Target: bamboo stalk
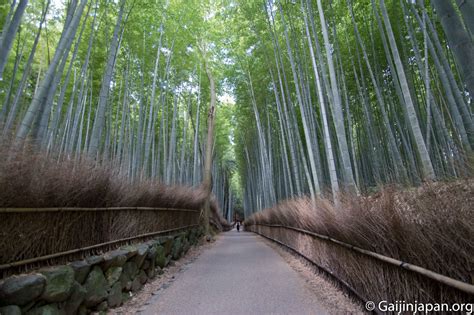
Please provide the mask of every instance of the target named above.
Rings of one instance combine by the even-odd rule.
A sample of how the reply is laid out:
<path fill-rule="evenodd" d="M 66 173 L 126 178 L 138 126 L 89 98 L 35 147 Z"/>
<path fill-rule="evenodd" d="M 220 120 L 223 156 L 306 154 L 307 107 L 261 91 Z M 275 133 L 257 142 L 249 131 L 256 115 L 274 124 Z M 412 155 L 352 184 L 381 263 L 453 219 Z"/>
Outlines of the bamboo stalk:
<path fill-rule="evenodd" d="M 102 243 L 94 245 L 76 249 L 71 250 L 43 256 L 14 262 L 0 265 L 0 270 L 2 270 L 10 268 L 38 262 L 50 259 L 68 255 L 77 253 L 88 250 L 95 249 L 105 246 L 136 239 L 140 238 L 153 236 L 177 231 L 199 226 L 198 224 L 190 225 L 178 228 L 161 231 L 142 234 L 140 235 Z"/>
<path fill-rule="evenodd" d="M 256 224 L 261 226 L 285 228 L 286 229 L 292 230 L 334 243 L 379 260 L 411 271 L 446 285 L 467 293 L 474 294 L 474 285 L 463 282 L 443 275 L 424 268 L 422 267 L 405 262 L 367 250 L 361 248 L 335 239 L 328 236 L 293 227 L 290 227 L 282 225 Z"/>
<path fill-rule="evenodd" d="M 0 213 L 13 213 L 50 212 L 68 212 L 91 211 L 124 211 L 128 210 L 143 211 L 166 211 L 189 212 L 199 212 L 199 210 L 191 209 L 185 209 L 165 208 L 143 207 L 106 207 L 98 208 L 64 207 L 53 207 L 51 208 L 0 208 Z"/>

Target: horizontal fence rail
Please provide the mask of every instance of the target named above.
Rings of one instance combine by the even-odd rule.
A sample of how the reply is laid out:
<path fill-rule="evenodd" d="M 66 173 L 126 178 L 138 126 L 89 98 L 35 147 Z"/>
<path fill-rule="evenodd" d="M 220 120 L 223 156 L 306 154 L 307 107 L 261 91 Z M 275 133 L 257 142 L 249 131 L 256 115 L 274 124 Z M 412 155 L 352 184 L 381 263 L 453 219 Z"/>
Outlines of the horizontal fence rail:
<path fill-rule="evenodd" d="M 422 276 L 464 292 L 470 294 L 474 294 L 474 285 L 460 281 L 461 280 L 454 279 L 424 268 L 422 267 L 405 262 L 364 249 L 338 240 L 325 235 L 298 228 L 282 225 L 260 224 L 254 224 L 258 226 L 264 226 L 272 228 L 282 228 L 295 231 L 316 238 L 326 241 L 331 242 L 346 248 L 378 260 L 410 271 L 418 274 Z"/>
<path fill-rule="evenodd" d="M 152 237 L 156 236 L 186 230 L 200 225 L 191 225 L 184 227 L 172 229 L 139 235 L 134 237 L 125 238 L 108 242 L 103 243 L 90 246 L 57 253 L 34 258 L 0 265 L 0 270 L 21 266 L 60 257 L 95 249 L 101 248 L 105 246 L 127 242 L 144 238 Z"/>
<path fill-rule="evenodd" d="M 50 212 L 70 212 L 93 211 L 123 211 L 127 210 L 144 211 L 169 211 L 192 212 L 200 212 L 200 210 L 190 209 L 166 208 L 140 207 L 114 207 L 92 208 L 86 208 L 64 207 L 53 207 L 51 208 L 0 208 L 0 213 L 28 213 L 35 212 L 33 213 Z"/>
<path fill-rule="evenodd" d="M 193 209 L 157 208 L 145 207 L 75 208 L 59 207 L 53 208 L 0 208 L 0 279 L 11 273 L 25 270 L 48 263 L 59 263 L 116 248 L 128 243 L 188 229 L 198 226 L 200 217 L 200 211 Z"/>

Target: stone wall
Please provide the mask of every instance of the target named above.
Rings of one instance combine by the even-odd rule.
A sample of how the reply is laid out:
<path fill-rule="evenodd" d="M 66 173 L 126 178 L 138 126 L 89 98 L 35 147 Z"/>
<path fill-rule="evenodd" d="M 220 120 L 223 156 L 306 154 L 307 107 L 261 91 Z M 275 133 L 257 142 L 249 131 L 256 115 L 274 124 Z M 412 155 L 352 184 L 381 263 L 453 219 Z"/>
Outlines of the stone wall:
<path fill-rule="evenodd" d="M 163 236 L 140 244 L 125 246 L 98 256 L 92 256 L 80 261 L 72 262 L 68 264 L 41 269 L 32 273 L 12 276 L 0 282 L 0 315 L 26 314 L 30 315 L 43 314 L 59 315 L 80 314 L 87 314 L 94 311 L 103 311 L 110 308 L 119 306 L 131 296 L 131 292 L 136 292 L 148 281 L 163 273 L 162 269 L 168 265 L 171 260 L 177 260 L 188 251 L 191 245 L 196 244 L 202 233 L 202 228 L 195 228 L 172 236 Z"/>

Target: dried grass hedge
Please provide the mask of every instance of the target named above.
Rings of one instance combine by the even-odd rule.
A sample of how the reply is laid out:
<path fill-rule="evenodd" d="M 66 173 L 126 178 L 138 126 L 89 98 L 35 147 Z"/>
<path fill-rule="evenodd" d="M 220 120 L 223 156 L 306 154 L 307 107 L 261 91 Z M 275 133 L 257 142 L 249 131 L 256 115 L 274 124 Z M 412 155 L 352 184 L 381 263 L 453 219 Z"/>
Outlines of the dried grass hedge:
<path fill-rule="evenodd" d="M 152 180 L 132 182 L 127 178 L 119 174 L 112 164 L 99 163 L 85 158 L 75 162 L 65 157 L 60 158 L 48 156 L 28 147 L 15 149 L 10 145 L 1 145 L 0 153 L 0 208 L 41 208 L 64 207 L 87 208 L 126 207 L 143 207 L 189 209 L 200 210 L 204 201 L 205 193 L 202 189 L 180 186 L 167 186 Z M 148 233 L 171 229 L 200 223 L 200 212 L 166 211 L 108 210 L 106 211 L 95 211 L 8 213 L 0 212 L 0 264 L 36 257 Z M 227 223 L 218 212 L 218 205 L 214 197 L 211 203 L 212 214 L 211 223 L 218 229 L 227 228 Z"/>
<path fill-rule="evenodd" d="M 0 208 L 13 207 L 39 208 L 50 207 L 87 207 L 91 208 L 106 207 L 163 207 L 193 209 L 200 209 L 205 196 L 204 190 L 181 186 L 167 186 L 153 180 L 145 180 L 131 183 L 129 179 L 119 174 L 113 164 L 99 163 L 85 158 L 75 162 L 65 157 L 57 159 L 30 149 L 16 151 L 0 149 L 0 179 Z M 217 210 L 217 202 L 213 200 L 211 207 Z"/>
<path fill-rule="evenodd" d="M 439 182 L 426 184 L 421 187 L 400 191 L 392 187 L 385 188 L 375 195 L 367 197 L 345 197 L 340 208 L 336 209 L 332 203 L 326 200 L 318 200 L 315 207 L 307 197 L 286 201 L 273 208 L 254 214 L 244 222 L 246 227 L 277 239 L 303 253 L 347 283 L 368 300 L 378 301 L 459 302 L 472 302 L 472 296 L 447 286 L 439 284 L 407 270 L 378 261 L 335 244 L 293 231 L 287 229 L 259 226 L 255 224 L 273 224 L 294 227 L 329 236 L 335 239 L 390 257 L 431 270 L 435 272 L 474 285 L 474 180 L 461 180 L 454 182 Z"/>

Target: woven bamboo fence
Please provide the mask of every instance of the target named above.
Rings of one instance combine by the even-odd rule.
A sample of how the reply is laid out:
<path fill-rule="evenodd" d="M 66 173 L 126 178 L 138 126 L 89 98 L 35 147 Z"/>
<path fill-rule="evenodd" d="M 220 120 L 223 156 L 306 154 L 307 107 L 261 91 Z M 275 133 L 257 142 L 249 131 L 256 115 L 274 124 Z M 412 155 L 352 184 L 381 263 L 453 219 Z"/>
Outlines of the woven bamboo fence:
<path fill-rule="evenodd" d="M 297 253 L 315 265 L 324 272 L 334 278 L 360 299 L 366 301 L 380 301 L 384 300 L 395 301 L 415 301 L 427 303 L 439 303 L 443 302 L 456 303 L 466 303 L 471 302 L 474 295 L 474 284 L 468 283 L 448 277 L 424 268 L 370 251 L 358 247 L 321 234 L 293 227 L 273 224 L 256 224 L 254 225 L 246 225 L 246 230 L 252 231 L 278 243 Z"/>
<path fill-rule="evenodd" d="M 142 241 L 163 234 L 171 233 L 197 226 L 199 222 L 199 210 L 162 208 L 133 207 L 121 208 L 0 208 L 0 276 L 3 277 L 14 272 L 23 271 L 36 266 L 52 263 L 60 263 L 65 261 L 99 253 L 136 241 Z"/>

